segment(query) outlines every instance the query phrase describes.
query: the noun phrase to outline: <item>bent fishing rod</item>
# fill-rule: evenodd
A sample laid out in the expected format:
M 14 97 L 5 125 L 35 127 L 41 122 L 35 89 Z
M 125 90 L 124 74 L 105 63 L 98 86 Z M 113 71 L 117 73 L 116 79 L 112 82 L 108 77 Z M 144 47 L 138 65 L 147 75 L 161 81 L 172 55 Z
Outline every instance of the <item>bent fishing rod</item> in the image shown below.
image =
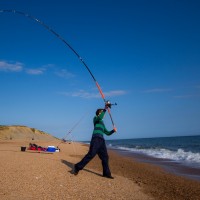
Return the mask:
M 96 79 L 87 65 L 81 57 L 68 42 L 56 32 L 51 28 L 43 22 L 35 17 L 23 12 L 15 10 L 0 10 L 0 13 L 15 13 L 26 17 L 29 18 L 34 21 L 46 28 L 47 30 L 53 34 L 59 39 L 68 47 L 70 48 L 82 63 L 85 67 L 91 76 L 95 83 L 105 104 L 105 105 L 109 105 L 107 109 L 113 126 L 114 128 L 115 126 L 111 113 L 110 108 L 111 110 L 111 105 L 118 105 L 115 103 L 116 104 L 111 104 L 110 102 L 105 99 L 105 95 L 104 95 L 102 90 Z

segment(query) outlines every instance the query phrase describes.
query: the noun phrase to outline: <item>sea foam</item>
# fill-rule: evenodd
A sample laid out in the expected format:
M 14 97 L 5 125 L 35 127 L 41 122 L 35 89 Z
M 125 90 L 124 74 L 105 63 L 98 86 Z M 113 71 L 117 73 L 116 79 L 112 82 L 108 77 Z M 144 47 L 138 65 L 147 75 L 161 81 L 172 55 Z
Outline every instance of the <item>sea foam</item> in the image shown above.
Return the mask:
M 200 166 L 200 153 L 194 153 L 190 151 L 187 152 L 182 149 L 181 148 L 176 151 L 169 150 L 164 148 L 152 148 L 146 149 L 136 148 L 122 147 L 118 146 L 117 149 L 124 150 L 131 152 L 140 153 L 157 158 L 165 159 L 169 159 L 174 161 L 183 162 L 189 164 L 196 164 Z

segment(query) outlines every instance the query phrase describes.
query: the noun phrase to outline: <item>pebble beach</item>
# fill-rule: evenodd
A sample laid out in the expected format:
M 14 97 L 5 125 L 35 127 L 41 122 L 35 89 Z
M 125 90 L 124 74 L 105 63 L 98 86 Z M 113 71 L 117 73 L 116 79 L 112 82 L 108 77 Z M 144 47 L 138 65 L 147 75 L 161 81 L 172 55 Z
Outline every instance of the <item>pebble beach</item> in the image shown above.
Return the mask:
M 51 153 L 27 150 L 30 141 L 24 140 L 0 140 L 0 156 L 1 160 L 0 165 L 0 200 L 15 200 L 13 199 L 25 200 L 40 199 L 38 200 L 55 199 L 59 200 L 70 199 L 76 200 L 99 199 L 123 199 L 146 200 L 156 199 L 169 200 L 177 199 L 178 200 L 196 200 L 200 199 L 200 182 L 172 174 L 164 170 L 157 166 L 147 163 L 143 163 L 133 158 L 120 155 L 113 151 L 109 150 L 110 168 L 114 179 L 109 179 L 102 177 L 102 169 L 100 160 L 96 156 L 76 177 L 72 172 L 74 164 L 79 161 L 88 152 L 88 145 L 72 142 L 61 143 L 57 139 L 49 141 L 33 141 L 37 144 L 46 147 L 52 145 L 57 146 L 59 143 L 60 152 Z M 20 150 L 22 146 L 27 147 L 25 152 Z

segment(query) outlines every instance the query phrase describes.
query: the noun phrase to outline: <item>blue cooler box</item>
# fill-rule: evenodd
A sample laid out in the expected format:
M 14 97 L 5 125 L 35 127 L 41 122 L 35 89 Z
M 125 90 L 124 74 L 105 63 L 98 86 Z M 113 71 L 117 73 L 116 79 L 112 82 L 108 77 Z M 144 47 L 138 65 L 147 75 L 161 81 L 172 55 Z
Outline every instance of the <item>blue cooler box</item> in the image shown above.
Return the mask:
M 48 146 L 47 151 L 50 152 L 55 152 L 56 151 L 56 147 L 52 146 Z

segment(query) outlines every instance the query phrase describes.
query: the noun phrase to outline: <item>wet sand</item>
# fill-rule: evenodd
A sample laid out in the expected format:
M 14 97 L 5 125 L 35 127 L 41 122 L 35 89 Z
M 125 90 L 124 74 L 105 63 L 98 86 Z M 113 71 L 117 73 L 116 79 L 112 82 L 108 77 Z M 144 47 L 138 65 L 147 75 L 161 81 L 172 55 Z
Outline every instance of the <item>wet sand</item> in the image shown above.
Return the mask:
M 110 161 L 110 166 L 114 179 L 109 179 L 102 177 L 102 169 L 100 160 L 96 156 L 76 177 L 71 173 L 74 163 L 78 162 L 85 154 L 88 150 L 88 146 L 78 143 L 70 143 L 60 144 L 60 152 L 51 154 L 41 153 L 30 151 L 21 152 L 21 146 L 28 146 L 29 141 L 0 141 L 0 156 L 1 160 L 0 165 L 0 200 L 24 199 L 28 200 L 37 199 L 64 199 L 86 199 L 130 199 L 141 200 L 160 199 L 164 200 L 166 199 L 197 200 L 200 196 L 200 182 L 192 180 L 169 173 L 157 166 L 147 163 L 140 162 L 136 159 L 123 156 L 113 151 L 109 151 Z M 49 145 L 57 146 L 59 142 L 55 140 L 50 142 L 41 142 L 33 141 L 37 144 L 46 147 Z
M 153 164 L 161 167 L 169 172 L 179 176 L 181 176 L 199 181 L 200 183 L 200 168 L 193 166 L 188 166 L 181 164 L 183 163 L 178 162 L 168 159 L 164 159 L 152 157 L 139 153 L 130 152 L 122 150 L 114 150 L 118 153 L 123 156 L 132 158 L 136 160 L 141 162 Z

